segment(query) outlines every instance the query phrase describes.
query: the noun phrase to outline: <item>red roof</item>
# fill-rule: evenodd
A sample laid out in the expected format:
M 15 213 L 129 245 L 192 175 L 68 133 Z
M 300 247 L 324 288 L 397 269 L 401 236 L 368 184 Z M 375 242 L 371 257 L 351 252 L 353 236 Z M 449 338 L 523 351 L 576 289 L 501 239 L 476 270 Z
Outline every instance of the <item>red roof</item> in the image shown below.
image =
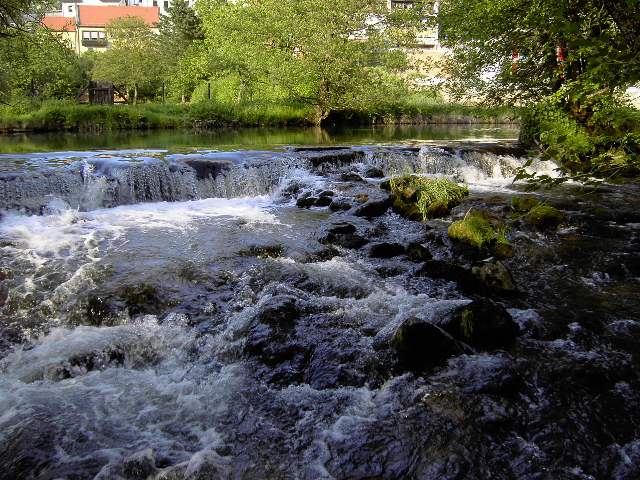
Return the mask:
M 153 25 L 159 22 L 159 7 L 120 6 L 98 6 L 78 5 L 79 19 L 79 26 L 84 27 L 105 27 L 107 23 L 115 19 L 129 16 L 142 18 L 148 25 Z
M 43 25 L 50 30 L 58 32 L 69 31 L 76 31 L 75 23 L 75 19 L 67 17 L 59 16 L 45 16 L 42 21 Z

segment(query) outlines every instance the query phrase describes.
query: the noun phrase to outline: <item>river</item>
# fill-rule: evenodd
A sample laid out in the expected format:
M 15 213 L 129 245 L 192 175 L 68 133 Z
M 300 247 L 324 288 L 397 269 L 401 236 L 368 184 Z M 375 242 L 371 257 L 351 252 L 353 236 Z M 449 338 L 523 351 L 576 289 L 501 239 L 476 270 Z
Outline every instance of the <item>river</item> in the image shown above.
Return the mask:
M 640 193 L 636 185 L 566 186 L 532 193 L 513 181 L 514 170 L 529 160 L 515 143 L 513 129 L 455 128 L 406 128 L 328 132 L 316 130 L 242 130 L 203 134 L 164 132 L 94 136 L 23 136 L 0 139 L 0 478 L 66 479 L 433 479 L 502 478 L 631 479 L 640 477 Z M 447 225 L 480 207 L 506 223 L 513 253 L 501 260 L 515 287 L 501 289 L 464 281 L 469 271 L 496 262 L 458 249 L 447 236 Z M 450 178 L 469 186 L 470 196 L 443 218 L 422 222 L 408 220 L 387 208 L 383 179 L 407 173 Z M 439 326 L 462 308 L 470 308 L 493 329 L 483 342 L 445 340 L 455 349 L 424 369 L 402 359 L 397 333 L 408 321 Z M 525 196 L 556 206 L 566 218 L 557 229 L 540 230 L 527 225 L 513 208 L 512 198 Z M 418 354 L 431 358 L 443 345 L 426 342 L 418 344 Z M 556 175 L 552 163 L 534 160 L 528 168 Z M 499 337 L 512 324 L 513 339 Z

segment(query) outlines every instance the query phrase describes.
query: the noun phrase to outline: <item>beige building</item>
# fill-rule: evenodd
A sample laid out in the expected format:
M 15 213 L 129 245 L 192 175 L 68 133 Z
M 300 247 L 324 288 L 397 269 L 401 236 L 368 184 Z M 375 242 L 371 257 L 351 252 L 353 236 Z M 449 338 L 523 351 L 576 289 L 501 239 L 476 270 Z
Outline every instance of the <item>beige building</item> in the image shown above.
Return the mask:
M 152 28 L 156 27 L 159 21 L 159 7 L 118 6 L 90 5 L 76 5 L 75 16 L 71 17 L 56 15 L 46 15 L 43 20 L 43 25 L 52 31 L 59 33 L 75 52 L 79 54 L 89 51 L 105 51 L 109 45 L 106 30 L 107 24 L 116 19 L 126 17 L 139 17 Z

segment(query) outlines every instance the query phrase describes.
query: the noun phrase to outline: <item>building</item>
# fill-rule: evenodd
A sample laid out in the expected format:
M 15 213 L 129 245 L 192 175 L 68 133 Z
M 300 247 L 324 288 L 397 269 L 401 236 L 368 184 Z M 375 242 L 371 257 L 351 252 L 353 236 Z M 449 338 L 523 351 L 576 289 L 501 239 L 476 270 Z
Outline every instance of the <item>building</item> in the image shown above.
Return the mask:
M 146 8 L 155 7 L 159 8 L 161 14 L 166 14 L 171 4 L 175 0 L 79 0 L 77 1 L 63 1 L 61 5 L 61 9 L 53 14 L 57 16 L 75 17 L 77 13 L 77 9 L 81 6 L 123 6 L 148 7 Z M 187 2 L 191 7 L 195 2 L 195 0 L 187 0 Z
M 106 27 L 109 22 L 118 18 L 129 17 L 139 17 L 154 29 L 160 20 L 160 9 L 156 7 L 122 6 L 116 5 L 107 6 L 103 3 L 99 5 L 80 5 L 76 3 L 74 7 L 74 16 L 62 15 L 46 15 L 43 20 L 43 25 L 51 30 L 60 34 L 62 38 L 68 42 L 73 50 L 78 54 L 88 51 L 105 51 L 108 47 L 108 40 L 106 32 Z

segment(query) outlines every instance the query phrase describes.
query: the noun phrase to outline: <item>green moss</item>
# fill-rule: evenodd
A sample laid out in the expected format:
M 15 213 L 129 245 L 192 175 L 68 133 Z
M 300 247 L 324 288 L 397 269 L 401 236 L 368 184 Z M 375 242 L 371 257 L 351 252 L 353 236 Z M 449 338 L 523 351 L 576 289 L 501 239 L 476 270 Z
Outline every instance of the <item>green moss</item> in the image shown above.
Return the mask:
M 468 215 L 465 219 L 454 222 L 449 226 L 448 233 L 450 238 L 455 241 L 459 241 L 478 248 L 482 248 L 496 241 L 496 232 L 489 222 L 485 219 L 478 215 Z
M 557 228 L 565 219 L 565 215 L 557 209 L 551 206 L 542 204 L 537 206 L 530 210 L 528 214 L 525 216 L 525 220 L 530 224 L 541 229 L 546 229 Z
M 528 212 L 536 206 L 540 205 L 539 201 L 532 197 L 512 197 L 512 207 L 516 212 L 524 213 Z
M 478 249 L 492 247 L 496 252 L 500 256 L 506 257 L 512 255 L 512 247 L 507 237 L 508 229 L 498 219 L 487 212 L 481 211 L 470 211 L 463 219 L 452 223 L 448 230 L 449 237 L 453 240 L 459 242 L 469 245 Z
M 391 179 L 389 187 L 394 196 L 394 211 L 408 218 L 425 221 L 429 219 L 446 215 L 452 207 L 458 204 L 469 193 L 467 187 L 459 185 L 447 179 L 434 179 L 411 175 Z
M 474 327 L 474 316 L 473 311 L 469 309 L 465 309 L 462 313 L 460 320 L 460 328 L 465 338 L 469 339 L 473 335 Z

